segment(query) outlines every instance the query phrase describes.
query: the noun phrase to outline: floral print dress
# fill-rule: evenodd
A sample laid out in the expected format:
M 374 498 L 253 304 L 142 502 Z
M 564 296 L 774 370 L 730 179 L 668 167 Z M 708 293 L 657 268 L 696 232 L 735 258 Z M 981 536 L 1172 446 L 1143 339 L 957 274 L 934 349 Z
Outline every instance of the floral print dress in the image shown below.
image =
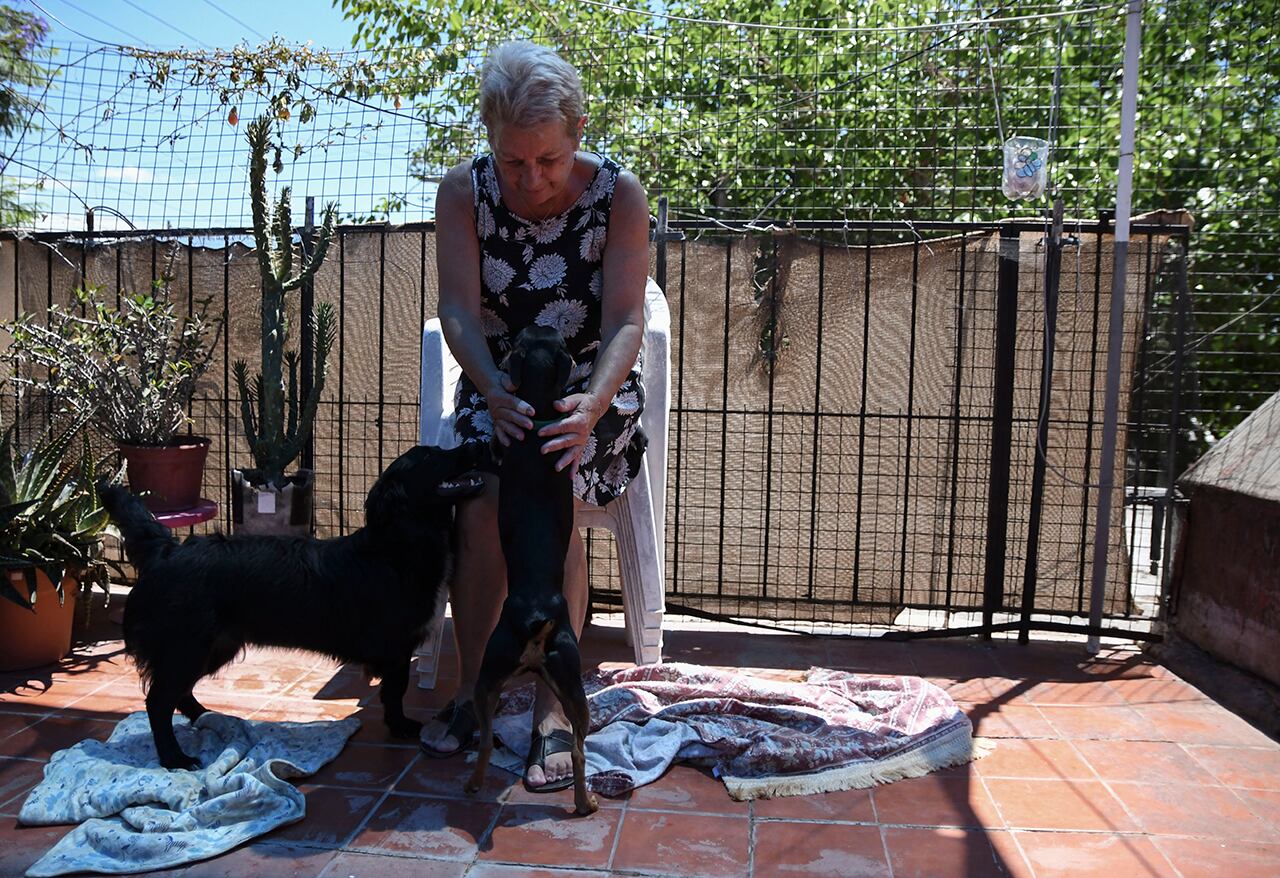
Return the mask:
M 567 211 L 543 220 L 529 221 L 509 211 L 502 200 L 492 154 L 474 158 L 471 169 L 475 220 L 481 260 L 481 325 L 495 363 L 501 363 L 521 328 L 535 324 L 555 327 L 561 332 L 576 363 L 565 395 L 586 390 L 601 343 L 602 262 L 614 189 L 621 168 L 604 156 L 587 189 Z M 639 357 L 586 443 L 574 485 L 575 496 L 600 507 L 620 495 L 639 468 L 647 440 L 638 422 L 644 400 Z M 457 387 L 455 429 L 463 441 L 489 441 L 493 434 L 493 424 L 484 397 L 465 373 Z

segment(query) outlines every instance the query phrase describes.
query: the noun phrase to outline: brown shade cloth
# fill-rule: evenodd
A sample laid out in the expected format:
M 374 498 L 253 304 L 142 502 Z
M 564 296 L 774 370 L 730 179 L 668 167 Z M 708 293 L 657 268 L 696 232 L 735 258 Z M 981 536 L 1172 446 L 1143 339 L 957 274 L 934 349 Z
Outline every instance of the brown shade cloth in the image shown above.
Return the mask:
M 992 427 L 998 234 L 976 235 L 875 247 L 817 243 L 792 235 L 710 237 L 669 249 L 668 294 L 672 312 L 673 402 L 666 543 L 670 601 L 697 611 L 791 622 L 850 623 L 891 621 L 902 607 L 981 607 Z M 364 495 L 383 466 L 416 440 L 421 319 L 436 313 L 434 236 L 427 230 L 344 229 L 316 280 L 316 301 L 333 301 L 342 320 L 316 428 L 317 524 L 321 536 L 348 531 L 362 524 Z M 1084 608 L 1101 426 L 1112 238 L 1083 232 L 1063 256 L 1050 436 L 1036 603 L 1040 609 L 1070 612 Z M 230 315 L 229 332 L 192 408 L 196 431 L 212 437 L 205 495 L 225 502 L 225 468 L 249 463 L 229 364 L 259 361 L 257 269 L 245 239 L 218 237 L 177 241 L 175 301 L 208 295 Z M 80 270 L 107 289 L 145 289 L 164 264 L 168 242 L 134 239 L 93 245 L 66 239 L 58 242 L 8 241 L 0 248 L 0 314 L 43 310 L 50 300 L 66 303 Z M 1023 233 L 1018 241 L 1019 275 L 1013 435 L 1005 596 L 1010 607 L 1021 603 L 1043 337 L 1043 234 Z M 1132 375 L 1150 269 L 1149 249 L 1164 247 L 1164 238 L 1131 243 L 1123 365 Z M 1105 612 L 1128 612 L 1128 569 L 1117 493 Z M 604 594 L 616 589 L 616 567 L 607 538 L 591 538 L 591 583 Z M 1122 430 L 1115 484 L 1124 484 Z M 1128 416 L 1128 392 L 1121 396 L 1120 423 Z M 296 340 L 298 296 L 291 297 Z

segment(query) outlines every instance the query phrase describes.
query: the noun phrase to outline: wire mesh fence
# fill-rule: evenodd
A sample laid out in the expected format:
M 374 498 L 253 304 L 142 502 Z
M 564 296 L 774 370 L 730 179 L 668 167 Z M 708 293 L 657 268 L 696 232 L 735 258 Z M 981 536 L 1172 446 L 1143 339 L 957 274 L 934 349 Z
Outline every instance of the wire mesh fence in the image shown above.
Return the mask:
M 717 594 L 697 598 L 722 612 L 759 608 L 779 571 L 816 607 L 825 581 L 855 578 L 859 601 L 902 604 L 908 579 L 933 582 L 920 605 L 972 609 L 986 558 L 968 548 L 988 537 L 980 508 L 989 475 L 956 462 L 980 459 L 991 437 L 956 413 L 995 382 L 993 366 L 968 362 L 963 344 L 913 336 L 917 313 L 996 286 L 947 246 L 933 241 L 971 223 L 1040 216 L 1044 202 L 1010 203 L 1000 192 L 1001 142 L 1016 133 L 1051 141 L 1051 189 L 1082 224 L 1063 247 L 1063 292 L 1078 299 L 1058 322 L 1056 343 L 1072 353 L 1062 375 L 1070 399 L 1062 415 L 1054 399 L 1051 436 L 1092 461 L 1110 269 L 1087 229 L 1113 205 L 1125 3 L 986 5 L 908 1 L 826 13 L 791 3 L 759 10 L 742 23 L 712 3 L 647 6 L 584 1 L 566 10 L 479 3 L 457 24 L 447 2 L 410 17 L 362 21 L 362 49 L 333 52 L 277 44 L 217 52 L 162 52 L 107 45 L 58 45 L 47 85 L 26 90 L 40 110 L 0 148 L 5 177 L 36 210 L 32 230 L 169 230 L 192 255 L 191 287 L 225 294 L 233 346 L 254 333 L 253 275 L 246 255 L 247 157 L 242 122 L 266 111 L 274 120 L 279 182 L 338 206 L 347 225 L 317 290 L 341 309 L 340 357 L 347 363 L 319 417 L 333 444 L 316 444 L 316 462 L 339 486 L 317 512 L 322 533 L 358 524 L 365 483 L 414 432 L 418 325 L 434 311 L 432 235 L 434 185 L 446 167 L 488 148 L 474 111 L 477 67 L 496 39 L 524 35 L 558 47 L 582 72 L 589 110 L 586 145 L 621 160 L 698 240 L 688 247 L 720 249 L 689 262 L 673 249 L 667 288 L 673 303 L 690 277 L 725 297 L 684 340 L 701 356 L 680 365 L 679 378 L 721 375 L 722 397 L 679 404 L 681 529 L 699 535 L 669 546 L 674 583 L 719 582 Z M 1126 545 L 1157 584 L 1167 552 L 1163 498 L 1174 475 L 1280 386 L 1280 190 L 1276 189 L 1280 63 L 1274 2 L 1145 4 L 1135 207 L 1190 209 L 1196 234 L 1143 243 L 1130 258 L 1137 300 L 1127 400 L 1130 428 L 1122 470 Z M 88 276 L 136 289 L 154 262 L 145 242 L 100 250 L 57 236 L 11 257 L 17 307 L 40 309 Z M 1036 566 L 1063 607 L 1080 607 L 1090 495 L 1088 464 L 1067 466 L 1050 447 L 1044 522 Z M 895 240 L 930 263 L 939 250 L 953 260 L 913 308 L 900 302 L 916 264 L 858 275 L 858 254 Z M 1020 391 L 1035 389 L 1044 298 L 1020 296 L 1015 378 Z M 1037 414 L 1020 396 L 1013 422 L 1012 503 L 1028 503 Z M 827 407 L 840 376 L 888 373 L 908 397 Z M 911 489 L 883 510 L 856 496 L 869 463 Z M 912 317 L 886 338 L 850 304 L 860 288 L 866 301 L 889 301 Z M 824 243 L 804 257 L 758 243 L 760 230 L 789 228 Z M 1012 591 L 1025 564 L 1028 522 L 1011 519 L 1005 580 Z M 969 351 L 991 344 L 990 314 L 968 301 Z M 215 421 L 230 384 L 227 365 L 194 414 Z M 800 338 L 821 337 L 825 359 L 791 370 Z M 726 504 L 753 504 L 730 540 L 719 535 Z M 796 303 L 818 295 L 825 318 L 797 330 Z M 806 266 L 808 289 L 773 307 L 795 265 Z M 865 526 L 849 556 L 833 550 L 852 517 Z M 925 415 L 916 394 L 938 383 L 947 404 Z M 755 582 L 736 605 L 725 598 L 724 579 Z M 885 353 L 862 364 L 860 325 Z M 1131 593 L 1109 598 L 1108 612 L 1132 615 Z M 804 405 L 774 403 L 801 385 L 814 394 Z M 917 376 L 912 342 L 938 357 Z M 222 461 L 234 459 L 234 425 L 223 425 Z M 790 597 L 789 615 L 814 622 L 816 614 Z M 753 313 L 745 325 L 731 325 L 734 302 Z M 842 463 L 823 462 L 828 438 Z M 1038 290 L 1033 259 L 1023 281 Z

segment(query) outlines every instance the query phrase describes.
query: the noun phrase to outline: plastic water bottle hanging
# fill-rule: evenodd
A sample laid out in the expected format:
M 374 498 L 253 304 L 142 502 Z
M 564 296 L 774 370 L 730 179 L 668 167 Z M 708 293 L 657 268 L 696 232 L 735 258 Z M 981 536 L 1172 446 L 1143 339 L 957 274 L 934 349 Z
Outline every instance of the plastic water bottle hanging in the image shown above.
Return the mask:
M 1045 192 L 1048 182 L 1047 166 L 1050 158 L 1050 147 L 1047 141 L 1034 137 L 1016 136 L 1008 139 L 1003 146 L 1004 165 L 1003 178 L 1003 194 L 1013 200 L 1023 200 L 1037 198 Z

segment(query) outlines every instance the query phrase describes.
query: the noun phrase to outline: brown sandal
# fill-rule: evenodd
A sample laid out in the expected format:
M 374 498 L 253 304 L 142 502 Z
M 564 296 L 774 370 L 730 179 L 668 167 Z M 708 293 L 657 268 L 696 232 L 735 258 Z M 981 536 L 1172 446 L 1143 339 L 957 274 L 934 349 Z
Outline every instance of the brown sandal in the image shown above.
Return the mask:
M 542 735 L 535 731 L 532 735 L 529 752 L 525 761 L 525 774 L 522 778 L 524 789 L 532 793 L 549 793 L 567 789 L 574 785 L 574 778 L 572 774 L 558 780 L 535 786 L 530 784 L 527 777 L 528 769 L 535 764 L 542 768 L 545 776 L 546 770 L 545 764 L 547 756 L 562 753 L 572 753 L 574 746 L 574 736 L 572 731 L 564 729 L 553 729 L 546 735 Z
M 420 749 L 429 757 L 439 759 L 449 758 L 470 748 L 473 744 L 478 725 L 473 702 L 465 701 L 458 705 L 452 701 L 436 714 L 435 719 L 448 723 L 446 731 L 448 736 L 454 737 L 459 743 L 457 747 L 447 751 L 434 749 L 420 740 Z

